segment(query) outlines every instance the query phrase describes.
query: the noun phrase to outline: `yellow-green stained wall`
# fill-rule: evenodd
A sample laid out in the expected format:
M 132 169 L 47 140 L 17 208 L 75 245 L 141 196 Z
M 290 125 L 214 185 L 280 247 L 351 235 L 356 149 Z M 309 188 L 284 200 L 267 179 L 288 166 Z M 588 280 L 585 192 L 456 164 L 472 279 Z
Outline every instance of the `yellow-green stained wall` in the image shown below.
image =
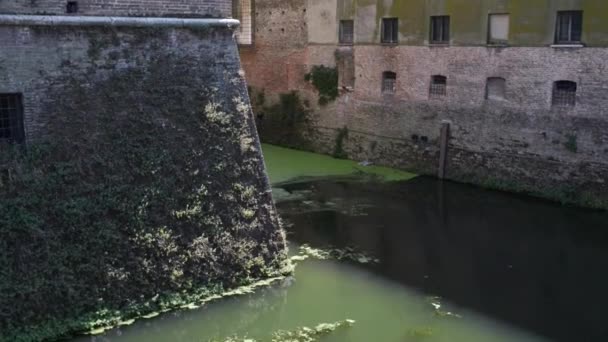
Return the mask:
M 357 44 L 375 44 L 380 43 L 381 18 L 398 17 L 400 22 L 400 44 L 411 45 L 423 45 L 428 43 L 430 20 L 431 15 L 449 15 L 451 22 L 451 45 L 486 45 L 487 39 L 488 15 L 492 13 L 510 13 L 509 46 L 546 46 L 553 43 L 556 12 L 562 10 L 583 10 L 583 43 L 587 46 L 608 46 L 608 0 L 337 0 L 337 19 L 354 19 Z

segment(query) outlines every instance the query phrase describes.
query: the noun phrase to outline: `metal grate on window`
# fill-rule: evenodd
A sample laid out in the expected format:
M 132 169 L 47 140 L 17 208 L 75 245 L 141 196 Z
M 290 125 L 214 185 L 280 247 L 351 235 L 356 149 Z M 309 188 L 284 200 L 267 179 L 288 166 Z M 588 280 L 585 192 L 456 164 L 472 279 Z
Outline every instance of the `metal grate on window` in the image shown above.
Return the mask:
M 354 21 L 352 20 L 341 20 L 340 22 L 339 33 L 339 43 L 342 44 L 353 44 L 354 40 Z
M 575 106 L 576 102 L 577 83 L 570 81 L 558 81 L 554 83 L 552 104 L 559 107 L 570 107 Z
M 71 14 L 79 13 L 78 12 L 78 2 L 76 1 L 68 1 L 66 7 L 66 13 Z
M 429 93 L 430 97 L 433 98 L 441 97 L 446 96 L 447 92 L 447 77 L 439 75 L 434 75 L 431 79 L 431 83 Z
M 381 39 L 382 43 L 393 44 L 398 43 L 398 35 L 399 31 L 398 18 L 383 18 L 382 21 L 382 34 Z
M 448 44 L 450 39 L 450 16 L 432 16 L 431 18 L 430 39 L 431 44 Z
M 0 94 L 0 142 L 17 143 L 24 143 L 24 136 L 22 108 L 22 98 L 20 94 Z
M 383 73 L 382 88 L 382 93 L 394 93 L 396 88 L 396 73 L 388 71 Z
M 581 42 L 583 11 L 560 11 L 557 14 L 556 27 L 556 31 L 555 44 L 575 44 Z
M 382 73 L 382 93 L 388 93 L 390 94 L 394 93 L 397 86 L 397 74 L 391 71 L 386 71 Z

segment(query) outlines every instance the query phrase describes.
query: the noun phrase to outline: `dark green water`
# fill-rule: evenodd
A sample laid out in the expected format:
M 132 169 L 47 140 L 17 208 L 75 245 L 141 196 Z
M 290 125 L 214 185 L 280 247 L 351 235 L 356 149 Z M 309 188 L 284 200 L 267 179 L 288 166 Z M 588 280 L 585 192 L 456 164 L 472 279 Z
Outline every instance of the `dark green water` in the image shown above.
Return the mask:
M 379 265 L 329 260 L 307 260 L 298 264 L 294 277 L 253 294 L 216 301 L 197 309 L 174 312 L 110 331 L 103 335 L 78 339 L 82 341 L 206 341 L 212 338 L 222 339 L 235 334 L 263 340 L 273 331 L 349 319 L 357 320 L 354 326 L 325 337 L 322 341 L 348 342 L 463 341 L 608 341 L 608 322 L 605 313 L 608 307 L 608 214 L 564 207 L 547 202 L 421 177 L 399 182 L 381 183 L 341 177 L 284 183 L 276 189 L 279 210 L 286 223 L 292 249 L 303 242 L 319 248 L 354 246 L 380 259 Z

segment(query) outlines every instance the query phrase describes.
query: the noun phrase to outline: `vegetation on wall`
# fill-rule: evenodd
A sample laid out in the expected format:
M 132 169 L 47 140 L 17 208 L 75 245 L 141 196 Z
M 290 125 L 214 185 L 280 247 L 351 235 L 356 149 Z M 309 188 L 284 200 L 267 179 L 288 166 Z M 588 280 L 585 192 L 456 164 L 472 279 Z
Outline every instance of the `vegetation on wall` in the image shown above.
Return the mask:
M 0 165 L 10 171 L 10 180 L 0 190 L 0 341 L 34 341 L 50 339 L 82 329 L 90 329 L 121 313 L 135 316 L 179 303 L 179 297 L 190 293 L 219 291 L 276 274 L 285 260 L 284 242 L 270 197 L 263 195 L 268 188 L 246 102 L 237 86 L 226 89 L 200 88 L 207 82 L 229 85 L 222 74 L 203 68 L 198 61 L 169 55 L 150 58 L 144 70 L 135 68 L 99 75 L 105 71 L 89 70 L 86 75 L 67 70 L 54 81 L 65 86 L 48 95 L 50 102 L 42 104 L 53 118 L 44 128 L 46 136 L 40 136 L 25 149 L 1 145 Z M 88 81 L 84 87 L 81 77 Z
M 323 106 L 336 99 L 339 95 L 338 88 L 338 84 L 339 78 L 337 68 L 328 67 L 323 65 L 312 66 L 311 72 L 305 75 L 305 80 L 312 83 L 318 92 L 319 94 L 319 98 L 318 103 Z
M 291 147 L 305 148 L 308 145 L 307 140 L 307 136 L 310 132 L 310 110 L 306 100 L 302 100 L 298 92 L 292 92 L 279 94 L 277 103 L 268 105 L 264 91 L 256 92 L 250 89 L 250 95 L 252 98 L 253 110 L 256 114 L 258 119 L 257 122 L 258 131 L 262 140 L 268 142 L 284 146 Z
M 339 129 L 336 137 L 334 149 L 333 154 L 332 154 L 334 158 L 343 159 L 348 159 L 348 155 L 344 149 L 344 140 L 348 138 L 348 129 L 346 126 L 340 129 Z

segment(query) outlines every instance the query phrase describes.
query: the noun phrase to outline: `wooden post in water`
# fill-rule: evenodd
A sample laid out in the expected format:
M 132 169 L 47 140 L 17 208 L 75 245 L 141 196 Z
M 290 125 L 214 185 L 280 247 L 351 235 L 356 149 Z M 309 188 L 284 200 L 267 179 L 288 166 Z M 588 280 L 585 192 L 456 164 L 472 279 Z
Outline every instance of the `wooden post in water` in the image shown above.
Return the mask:
M 448 147 L 450 132 L 450 122 L 444 121 L 441 123 L 440 144 L 440 156 L 438 174 L 438 178 L 442 180 L 445 178 L 447 158 Z

